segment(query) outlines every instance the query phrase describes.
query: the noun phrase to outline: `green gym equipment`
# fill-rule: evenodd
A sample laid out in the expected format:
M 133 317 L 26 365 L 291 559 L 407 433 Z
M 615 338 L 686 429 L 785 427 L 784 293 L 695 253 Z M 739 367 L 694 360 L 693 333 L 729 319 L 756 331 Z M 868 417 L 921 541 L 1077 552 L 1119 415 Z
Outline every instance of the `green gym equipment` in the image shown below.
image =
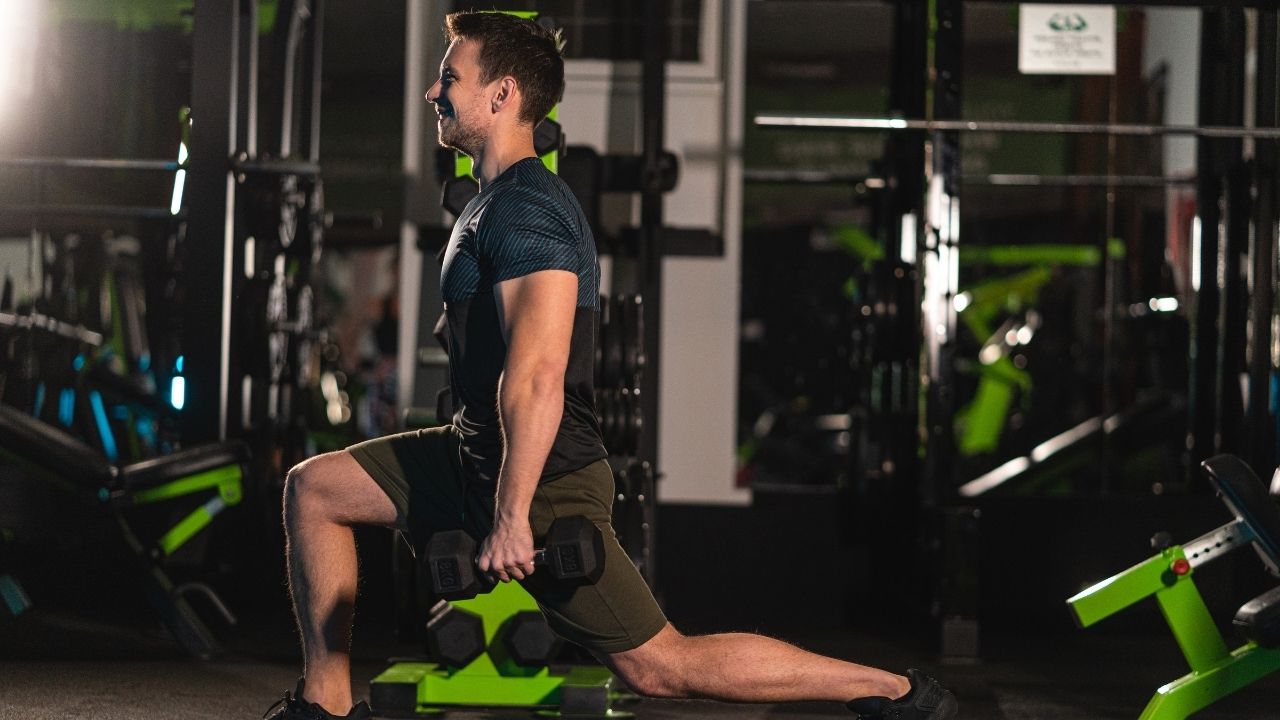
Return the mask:
M 1096 267 L 1102 263 L 1102 251 L 1095 245 L 1049 244 L 969 246 L 960 252 L 961 266 L 981 265 L 1000 268 L 1026 267 L 1013 275 L 995 275 L 986 277 L 967 288 L 956 298 L 957 317 L 982 347 L 973 370 L 979 378 L 973 399 L 955 414 L 957 451 L 967 457 L 998 451 L 1016 394 L 1021 393 L 1024 404 L 1032 388 L 1031 374 L 1015 365 L 1012 356 L 1014 346 L 1027 343 L 1038 329 L 1039 317 L 1033 310 L 1038 305 L 1040 293 L 1053 277 L 1055 267 Z M 1121 240 L 1113 238 L 1108 242 L 1107 255 L 1109 260 L 1123 260 L 1125 248 Z
M 468 600 L 442 601 L 433 608 L 428 626 L 428 645 L 440 662 L 405 661 L 396 662 L 371 681 L 370 702 L 375 714 L 399 717 L 420 717 L 459 707 L 523 707 L 539 709 L 542 715 L 553 717 L 631 717 L 628 713 L 613 708 L 616 703 L 635 697 L 620 690 L 615 677 L 601 666 L 574 666 L 556 667 L 548 664 L 554 655 L 548 629 L 525 623 L 538 611 L 535 601 L 519 584 L 502 582 L 490 592 Z M 534 657 L 521 657 L 517 636 L 530 629 L 530 644 L 540 646 Z
M 236 620 L 213 590 L 202 583 L 190 582 L 176 587 L 165 571 L 163 562 L 211 524 L 224 510 L 241 502 L 243 470 L 248 458 L 247 448 L 240 442 L 210 443 L 127 465 L 114 465 L 93 448 L 59 428 L 0 403 L 0 462 L 13 462 L 66 492 L 68 496 L 91 504 L 112 518 L 132 559 L 132 574 L 157 614 L 178 643 L 193 657 L 208 658 L 219 653 L 221 648 L 208 628 L 187 601 L 186 594 L 200 593 L 230 625 Z M 145 538 L 134 527 L 132 509 L 162 503 L 183 504 L 178 519 L 154 537 Z
M 1243 546 L 1251 544 L 1271 574 L 1280 576 L 1280 510 L 1273 504 L 1264 485 L 1244 462 L 1232 455 L 1220 455 L 1205 461 L 1201 467 L 1236 520 L 1182 545 L 1173 544 L 1167 533 L 1159 533 L 1151 540 L 1158 554 L 1069 598 L 1067 602 L 1078 625 L 1085 628 L 1148 597 L 1154 597 L 1191 669 L 1189 673 L 1158 688 L 1141 715 L 1139 720 L 1167 720 L 1186 717 L 1280 668 L 1280 586 L 1245 604 L 1235 616 L 1234 625 L 1247 640 L 1242 646 L 1229 650 L 1192 578 L 1195 569 Z

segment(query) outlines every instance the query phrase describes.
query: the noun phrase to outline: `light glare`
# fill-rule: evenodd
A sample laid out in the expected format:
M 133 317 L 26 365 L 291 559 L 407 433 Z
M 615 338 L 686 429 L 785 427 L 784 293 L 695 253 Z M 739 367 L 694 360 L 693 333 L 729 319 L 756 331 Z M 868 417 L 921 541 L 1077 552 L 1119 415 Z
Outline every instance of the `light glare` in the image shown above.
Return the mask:
M 35 72 L 38 44 L 38 0 L 0 0 L 0 115 L 7 114 L 11 108 L 22 107 L 33 94 L 35 83 Z
M 28 104 L 36 85 L 36 53 L 38 41 L 38 0 L 0 0 L 0 119 L 15 109 Z
M 185 402 L 185 380 L 183 376 L 175 376 L 171 382 L 171 387 L 170 400 L 173 407 L 177 410 L 182 410 Z
M 180 169 L 176 172 L 171 200 L 170 211 L 171 215 L 177 215 L 181 210 L 186 173 L 185 169 Z

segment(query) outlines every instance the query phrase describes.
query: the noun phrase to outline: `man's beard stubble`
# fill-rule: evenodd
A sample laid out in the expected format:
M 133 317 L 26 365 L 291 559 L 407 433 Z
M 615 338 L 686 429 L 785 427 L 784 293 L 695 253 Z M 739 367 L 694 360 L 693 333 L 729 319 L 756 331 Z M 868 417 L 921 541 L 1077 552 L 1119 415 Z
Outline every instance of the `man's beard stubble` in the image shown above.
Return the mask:
M 474 158 L 476 154 L 483 145 L 483 135 L 476 129 L 463 123 L 456 115 L 450 118 L 452 122 L 440 124 L 439 144 L 456 150 L 470 157 Z

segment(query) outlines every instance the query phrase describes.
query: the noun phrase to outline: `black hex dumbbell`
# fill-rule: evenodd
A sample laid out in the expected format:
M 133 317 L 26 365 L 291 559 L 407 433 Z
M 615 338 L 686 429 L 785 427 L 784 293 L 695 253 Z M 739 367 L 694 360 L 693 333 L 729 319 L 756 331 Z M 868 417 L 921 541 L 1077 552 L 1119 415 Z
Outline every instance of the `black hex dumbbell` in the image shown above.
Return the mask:
M 534 128 L 534 141 L 535 153 L 539 156 L 545 155 L 550 152 L 563 149 L 564 139 L 562 128 L 559 123 L 549 118 L 543 118 Z
M 451 668 L 460 668 L 469 664 L 485 651 L 486 645 L 482 616 L 442 601 L 433 608 L 431 617 L 426 626 L 426 643 L 429 657 Z
M 603 572 L 603 537 L 599 529 L 585 516 L 573 516 L 556 520 L 549 529 L 545 548 L 535 551 L 534 564 L 547 569 L 557 580 L 594 583 Z M 476 568 L 477 544 L 464 530 L 453 530 L 435 533 L 427 544 L 426 557 L 433 590 L 438 596 L 449 599 L 466 599 L 491 590 L 495 583 Z
M 541 612 L 529 610 L 517 612 L 509 618 L 500 632 L 504 648 L 509 656 L 516 664 L 527 667 L 542 667 L 550 664 L 559 652 L 563 644 L 561 638 L 552 632 Z
M 479 187 L 477 181 L 470 176 L 461 176 L 451 178 L 445 181 L 442 188 L 442 207 L 451 214 L 459 217 L 469 202 L 479 194 Z

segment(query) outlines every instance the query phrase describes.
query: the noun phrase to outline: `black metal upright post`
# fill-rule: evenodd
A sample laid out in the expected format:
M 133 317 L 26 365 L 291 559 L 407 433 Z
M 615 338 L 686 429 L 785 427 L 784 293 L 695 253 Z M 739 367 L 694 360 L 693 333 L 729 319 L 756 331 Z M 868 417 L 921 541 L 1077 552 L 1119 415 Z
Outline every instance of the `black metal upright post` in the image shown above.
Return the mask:
M 920 344 L 919 260 L 924 212 L 925 147 L 928 136 L 923 130 L 888 133 L 878 168 L 886 182 L 878 203 L 877 233 L 885 258 L 874 263 L 866 290 L 866 300 L 898 305 L 894 329 L 862 336 L 861 342 L 869 340 L 875 349 L 855 354 L 851 367 L 860 388 L 852 413 L 855 442 L 849 454 L 850 476 L 857 479 L 842 489 L 848 503 L 848 540 L 866 548 L 866 574 L 879 578 L 878 583 L 853 583 L 854 605 L 877 615 L 909 611 L 902 599 L 918 592 L 921 583 L 913 568 L 919 567 L 918 528 Z M 886 110 L 891 117 L 925 118 L 929 88 L 928 43 L 931 20 L 928 0 L 908 0 L 895 4 L 891 82 Z
M 1201 137 L 1197 139 L 1197 231 L 1198 248 L 1193 247 L 1192 285 L 1196 293 L 1191 328 L 1191 354 L 1188 408 L 1190 421 L 1190 470 L 1194 471 L 1202 462 L 1221 448 L 1222 415 L 1221 394 L 1234 379 L 1223 375 L 1222 351 L 1223 329 L 1220 325 L 1224 297 L 1226 237 L 1229 214 L 1225 212 L 1229 201 L 1226 178 L 1233 164 L 1229 139 Z M 1239 102 L 1239 91 L 1231 85 L 1238 71 L 1228 65 L 1243 44 L 1236 25 L 1243 29 L 1239 8 L 1206 8 L 1203 12 L 1201 26 L 1199 96 L 1199 122 L 1203 125 L 1225 125 L 1240 117 L 1231 107 Z
M 311 17 L 308 35 L 308 52 L 304 75 L 309 81 L 303 89 L 303 104 L 307 110 L 302 128 L 303 135 L 300 144 L 308 161 L 319 162 L 320 142 L 321 99 L 324 17 L 324 0 L 311 0 Z
M 1277 235 L 1277 176 L 1280 172 L 1280 142 L 1260 138 L 1255 141 L 1255 148 L 1252 178 L 1255 190 L 1251 254 L 1250 321 L 1250 339 L 1248 399 L 1246 414 L 1247 451 L 1250 464 L 1259 473 L 1268 473 L 1277 464 L 1275 419 L 1271 405 L 1271 385 L 1275 372 L 1272 350 L 1272 323 L 1276 317 L 1275 306 L 1276 260 L 1275 245 L 1280 239 Z M 1276 127 L 1280 122 L 1277 87 L 1279 58 L 1277 52 L 1279 14 L 1275 9 L 1260 9 L 1258 13 L 1258 21 L 1255 106 L 1255 123 L 1257 127 Z
M 1225 166 L 1222 227 L 1225 232 L 1221 240 L 1219 280 L 1222 294 L 1218 321 L 1220 332 L 1218 385 L 1217 398 L 1218 405 L 1217 452 L 1242 453 L 1244 448 L 1244 401 L 1240 380 L 1246 373 L 1246 344 L 1249 301 L 1247 294 L 1246 275 L 1252 209 L 1252 179 L 1243 158 L 1244 142 L 1243 138 L 1225 138 L 1219 143 Z M 1225 11 L 1223 26 L 1225 54 L 1222 59 L 1225 102 L 1218 120 L 1228 126 L 1244 125 L 1245 63 L 1246 28 L 1243 7 Z
M 181 422 L 183 441 L 188 443 L 225 438 L 227 419 L 230 295 L 228 291 L 235 213 L 235 182 L 230 161 L 238 148 L 240 17 L 240 2 L 198 2 L 194 11 L 192 79 L 192 117 L 190 159 L 187 186 L 189 220 L 183 267 L 184 290 L 182 340 L 187 394 Z
M 308 58 L 300 56 L 305 50 L 305 39 L 311 7 L 309 0 L 287 0 L 280 4 L 278 22 L 284 22 L 285 39 L 280 67 L 282 91 L 281 122 L 279 144 L 280 158 L 294 157 L 295 134 L 299 128 L 299 113 L 294 104 L 301 105 L 298 83 L 298 71 L 305 68 Z
M 905 0 L 894 4 L 894 47 L 889 94 L 889 116 L 909 118 L 925 118 L 928 71 L 928 34 L 929 20 L 927 0 Z M 920 131 L 905 131 L 890 134 L 886 142 L 883 171 L 886 178 L 884 236 L 886 256 L 892 257 L 900 252 L 904 226 L 901 220 L 907 214 L 915 215 L 917 225 L 922 207 L 925 132 Z M 916 235 L 914 224 L 910 231 Z
M 240 9 L 239 40 L 240 54 L 238 60 L 241 82 L 232 101 L 238 108 L 239 125 L 236 144 L 231 153 L 237 160 L 256 159 L 258 151 L 260 50 L 258 0 L 242 0 L 238 4 Z M 244 227 L 237 227 L 237 212 L 228 214 L 226 233 L 226 266 L 229 270 L 222 291 L 229 298 L 225 311 L 230 314 L 223 343 L 230 348 L 240 347 L 244 334 L 244 318 L 237 310 L 237 300 L 243 292 L 246 247 Z M 229 350 L 226 356 L 225 371 L 227 379 L 223 401 L 225 409 L 224 436 L 243 436 L 245 408 L 244 376 L 246 367 L 251 361 L 242 354 Z M 244 177 L 237 173 L 231 203 L 234 207 L 236 194 L 243 187 Z
M 281 177 L 282 194 L 300 193 L 305 199 L 296 209 L 295 236 L 287 249 L 279 248 L 297 261 L 286 282 L 289 311 L 296 329 L 288 338 L 288 368 L 277 385 L 273 385 L 277 413 L 273 419 L 284 466 L 289 466 L 306 458 L 307 432 L 305 406 L 308 391 L 313 388 L 318 379 L 304 372 L 305 356 L 310 350 L 309 334 L 313 320 L 313 275 L 322 249 L 324 208 L 321 176 L 286 176 Z M 323 24 L 324 0 L 297 0 L 293 6 L 285 44 L 282 92 L 282 129 L 280 156 L 318 163 L 320 139 Z M 294 202 L 285 197 L 282 202 Z
M 918 131 L 889 133 L 882 162 L 886 186 L 881 207 L 880 231 L 884 250 L 886 275 L 911 284 L 909 308 L 902 308 L 904 328 L 919 320 L 919 304 L 917 259 L 923 218 L 926 132 Z M 886 402 L 891 420 L 875 430 L 882 433 L 882 455 L 874 464 L 893 487 L 889 490 L 895 499 L 911 495 L 911 488 L 903 480 L 917 478 L 918 449 L 919 332 L 904 332 L 905 337 L 894 340 L 900 347 L 900 355 L 887 363 L 888 367 L 878 374 L 885 386 L 878 390 L 880 397 L 901 399 L 896 406 Z M 893 64 L 889 97 L 889 116 L 912 118 L 924 117 L 927 109 L 929 8 L 926 0 L 906 0 L 895 4 Z M 862 467 L 872 466 L 864 461 Z
M 961 151 L 959 131 L 944 131 L 931 134 L 925 231 L 921 249 L 924 353 L 925 421 L 927 430 L 924 469 L 919 493 L 926 546 L 936 547 L 927 558 L 940 616 L 940 650 L 946 658 L 976 658 L 980 651 L 980 630 L 978 618 L 978 514 L 972 507 L 951 505 L 957 488 L 956 451 L 953 424 L 956 404 L 955 359 L 957 320 L 954 302 L 957 293 L 960 243 L 960 203 Z M 933 68 L 934 78 L 932 118 L 939 120 L 959 119 L 962 114 L 963 1 L 959 0 L 936 0 Z
M 249 157 L 257 157 L 259 78 L 260 66 L 259 29 L 258 0 L 247 0 L 241 3 L 241 11 L 239 53 L 239 77 L 238 96 L 244 100 L 237 103 L 239 135 L 242 139 L 240 146 Z
M 952 428 L 955 400 L 953 356 L 955 343 L 956 315 L 953 304 L 956 289 L 959 239 L 960 135 L 959 131 L 940 131 L 931 134 L 929 150 L 927 213 L 921 247 L 923 320 L 922 327 L 925 348 L 926 428 L 925 480 L 922 489 L 926 504 L 933 504 L 952 494 L 956 483 L 954 434 Z M 936 27 L 933 64 L 934 76 L 932 118 L 942 120 L 958 119 L 961 115 L 962 2 L 958 0 L 938 0 L 936 6 Z
M 643 301 L 643 341 L 645 361 L 641 374 L 641 407 L 645 423 L 639 438 L 639 459 L 650 464 L 655 478 L 659 475 L 658 462 L 661 320 L 663 285 L 663 230 L 662 153 L 665 137 L 665 73 L 667 33 L 667 0 L 650 0 L 644 4 L 644 19 L 642 65 L 642 152 L 644 173 L 641 197 L 640 236 L 637 279 Z M 657 577 L 652 552 L 643 569 L 651 585 Z M 651 526 L 649 536 L 654 534 Z

